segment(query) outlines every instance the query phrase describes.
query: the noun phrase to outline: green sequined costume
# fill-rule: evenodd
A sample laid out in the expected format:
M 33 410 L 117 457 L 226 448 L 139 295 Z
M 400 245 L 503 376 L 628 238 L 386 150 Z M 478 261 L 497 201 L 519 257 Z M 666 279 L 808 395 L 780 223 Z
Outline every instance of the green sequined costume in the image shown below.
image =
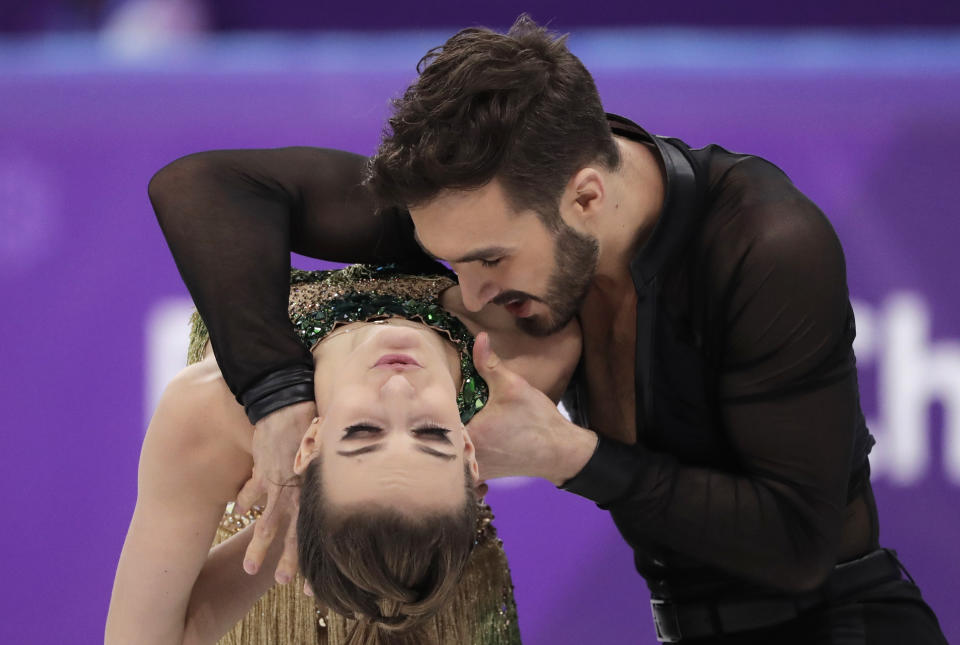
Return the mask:
M 471 357 L 473 338 L 461 322 L 440 307 L 439 295 L 455 283 L 447 276 L 409 276 L 392 267 L 373 267 L 357 265 L 338 271 L 291 271 L 289 316 L 301 338 L 311 348 L 337 327 L 352 322 L 401 317 L 430 326 L 456 346 L 461 358 L 462 387 L 457 399 L 464 423 L 487 401 L 487 386 L 475 371 Z M 519 645 L 520 641 L 511 577 L 501 541 L 497 538 L 489 507 L 482 503 L 478 519 L 476 544 L 453 600 L 426 624 L 424 645 Z M 332 612 L 321 614 L 302 592 L 303 580 L 299 574 L 290 585 L 276 586 L 257 602 L 245 618 L 220 641 L 220 645 L 343 645 L 354 623 Z M 217 533 L 217 544 L 254 521 L 256 514 L 238 515 L 227 511 Z M 208 336 L 204 323 L 195 314 L 188 358 L 189 364 L 202 359 Z

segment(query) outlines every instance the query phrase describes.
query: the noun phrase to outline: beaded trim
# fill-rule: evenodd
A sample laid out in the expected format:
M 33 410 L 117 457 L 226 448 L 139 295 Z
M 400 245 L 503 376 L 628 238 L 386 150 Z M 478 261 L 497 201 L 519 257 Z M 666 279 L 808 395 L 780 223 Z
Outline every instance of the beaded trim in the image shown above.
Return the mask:
M 317 304 L 315 309 L 297 313 L 292 317 L 296 333 L 310 349 L 338 327 L 355 322 L 371 322 L 396 317 L 400 317 L 422 323 L 441 333 L 457 347 L 459 352 L 462 383 L 457 402 L 462 422 L 466 424 L 486 402 L 489 394 L 487 385 L 477 372 L 472 361 L 473 337 L 464 325 L 454 316 L 441 307 L 435 295 L 431 300 L 403 298 L 376 290 L 366 292 L 351 290 L 359 280 L 398 280 L 418 277 L 405 275 L 394 265 L 378 266 L 357 265 L 340 271 L 291 271 L 291 284 L 318 282 L 337 285 L 343 288 L 342 294 L 331 300 Z

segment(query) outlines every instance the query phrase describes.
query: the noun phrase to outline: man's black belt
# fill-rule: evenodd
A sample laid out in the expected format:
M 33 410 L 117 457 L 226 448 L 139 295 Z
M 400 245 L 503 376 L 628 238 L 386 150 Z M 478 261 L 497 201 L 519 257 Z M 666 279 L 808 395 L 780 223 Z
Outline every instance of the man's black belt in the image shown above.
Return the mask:
M 658 641 L 672 644 L 684 640 L 731 634 L 769 627 L 786 622 L 821 604 L 833 601 L 883 583 L 901 579 L 901 566 L 894 550 L 878 549 L 858 559 L 837 565 L 822 586 L 811 592 L 788 596 L 759 597 L 711 602 L 698 601 L 674 602 L 668 599 L 651 598 L 651 605 Z

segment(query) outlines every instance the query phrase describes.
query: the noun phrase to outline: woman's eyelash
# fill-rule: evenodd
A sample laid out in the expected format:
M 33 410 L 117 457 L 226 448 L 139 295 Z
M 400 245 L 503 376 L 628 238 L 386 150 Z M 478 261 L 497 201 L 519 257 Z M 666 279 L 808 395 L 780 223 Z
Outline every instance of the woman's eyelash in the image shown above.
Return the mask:
M 449 429 L 438 426 L 425 426 L 416 429 L 414 432 L 418 435 L 428 435 L 440 437 L 446 437 L 449 433 Z
M 346 428 L 344 436 L 349 437 L 357 434 L 363 432 L 374 434 L 381 432 L 381 428 L 367 423 L 361 423 L 352 425 Z
M 501 257 L 497 259 L 489 260 L 480 260 L 481 265 L 484 267 L 493 267 L 500 263 Z
M 348 437 L 356 435 L 359 433 L 369 433 L 372 435 L 382 432 L 382 428 L 368 423 L 360 423 L 349 426 L 345 429 L 344 436 Z M 450 430 L 439 425 L 427 425 L 413 429 L 413 433 L 419 436 L 426 435 L 445 438 L 449 434 Z

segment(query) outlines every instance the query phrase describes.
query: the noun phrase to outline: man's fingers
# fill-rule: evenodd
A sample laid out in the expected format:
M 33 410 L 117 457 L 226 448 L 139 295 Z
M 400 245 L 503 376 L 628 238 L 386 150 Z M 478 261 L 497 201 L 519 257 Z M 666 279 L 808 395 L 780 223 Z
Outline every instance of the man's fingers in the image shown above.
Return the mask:
M 473 354 L 474 362 L 477 369 L 483 376 L 496 369 L 500 362 L 499 358 L 493 351 L 490 342 L 490 338 L 488 332 L 480 332 L 477 336 L 474 343 Z
M 235 510 L 238 513 L 243 514 L 250 510 L 262 497 L 265 491 L 260 481 L 252 476 L 243 486 L 237 495 Z
M 292 580 L 296 573 L 298 565 L 297 536 L 296 529 L 297 525 L 296 518 L 296 512 L 291 513 L 288 528 L 284 543 L 284 549 L 275 574 L 275 580 L 281 584 L 287 584 Z
M 480 332 L 476 337 L 473 350 L 474 364 L 478 372 L 489 385 L 492 398 L 495 392 L 502 394 L 512 391 L 514 387 L 525 381 L 506 367 L 492 348 L 488 332 Z
M 279 514 L 275 512 L 276 506 L 276 497 L 270 497 L 264 512 L 255 524 L 253 537 L 246 551 L 243 566 L 247 573 L 253 575 L 258 572 L 276 533 L 279 520 Z

